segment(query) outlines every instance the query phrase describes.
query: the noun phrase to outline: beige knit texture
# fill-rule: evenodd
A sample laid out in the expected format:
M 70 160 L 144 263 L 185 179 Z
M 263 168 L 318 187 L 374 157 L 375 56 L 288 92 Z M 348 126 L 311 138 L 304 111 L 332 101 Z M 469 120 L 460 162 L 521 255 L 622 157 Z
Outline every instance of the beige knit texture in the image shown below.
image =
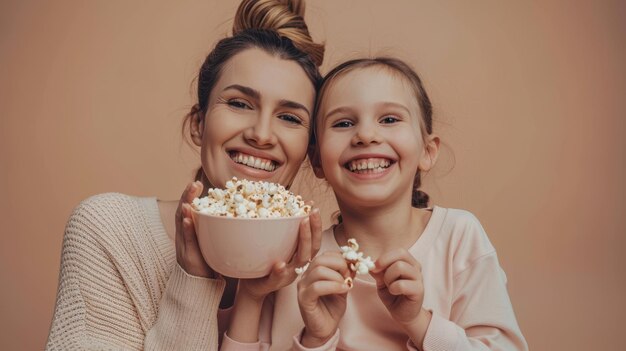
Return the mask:
M 156 198 L 140 198 L 111 193 L 94 196 L 82 202 L 74 211 L 67 224 L 63 243 L 57 300 L 46 350 L 218 350 L 217 311 L 224 286 L 224 281 L 194 277 L 185 273 L 176 262 L 174 246 L 165 231 L 161 222 Z

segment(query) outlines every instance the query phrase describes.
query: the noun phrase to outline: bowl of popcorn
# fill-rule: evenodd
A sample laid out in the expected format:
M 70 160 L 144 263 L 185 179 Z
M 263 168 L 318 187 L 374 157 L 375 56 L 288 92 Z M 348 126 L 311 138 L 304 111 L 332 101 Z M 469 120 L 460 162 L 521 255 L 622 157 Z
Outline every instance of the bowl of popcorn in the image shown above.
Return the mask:
M 298 239 L 299 223 L 310 214 L 311 207 L 305 203 L 300 196 L 294 194 L 281 185 L 269 182 L 242 180 L 233 178 L 226 183 L 226 189 L 214 188 L 209 189 L 205 197 L 194 199 L 192 203 L 192 214 L 199 245 L 203 256 L 208 265 L 217 272 L 225 276 L 237 278 L 258 278 L 269 274 L 274 264 L 281 261 L 288 262 L 295 251 Z

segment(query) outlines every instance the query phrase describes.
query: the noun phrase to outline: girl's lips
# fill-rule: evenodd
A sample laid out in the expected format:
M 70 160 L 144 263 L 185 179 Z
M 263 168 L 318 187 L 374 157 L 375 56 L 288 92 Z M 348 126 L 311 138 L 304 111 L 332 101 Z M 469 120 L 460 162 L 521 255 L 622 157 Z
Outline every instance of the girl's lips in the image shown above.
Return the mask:
M 359 180 L 374 180 L 385 177 L 386 175 L 390 173 L 395 166 L 397 162 L 392 162 L 386 167 L 379 167 L 371 169 L 370 168 L 364 169 L 358 170 L 360 169 L 351 170 L 347 167 L 344 167 L 345 172 L 349 173 L 349 176 Z
M 377 173 L 395 163 L 395 161 L 388 158 L 374 157 L 367 158 L 363 158 L 353 159 L 344 165 L 345 168 L 352 172 L 361 173 L 366 173 L 370 171 Z

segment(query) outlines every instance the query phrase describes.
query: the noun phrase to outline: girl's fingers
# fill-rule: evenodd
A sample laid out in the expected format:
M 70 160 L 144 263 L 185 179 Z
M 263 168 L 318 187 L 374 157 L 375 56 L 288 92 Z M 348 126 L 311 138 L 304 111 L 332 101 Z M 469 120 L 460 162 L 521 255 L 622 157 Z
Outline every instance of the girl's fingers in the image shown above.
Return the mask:
M 404 296 L 410 300 L 419 300 L 418 296 L 423 296 L 423 290 L 422 286 L 418 281 L 410 280 L 398 280 L 389 285 L 388 288 L 389 293 L 396 296 Z M 411 298 L 415 296 L 415 299 Z
M 302 301 L 316 301 L 320 297 L 330 295 L 334 295 L 343 294 L 347 293 L 351 288 L 344 282 L 321 280 L 323 281 L 317 281 L 312 284 L 307 286 L 300 291 L 300 297 Z
M 389 286 L 395 281 L 404 279 L 407 280 L 418 280 L 421 275 L 419 271 L 415 267 L 404 261 L 397 261 L 392 264 L 384 271 L 383 276 L 383 280 L 385 285 Z
M 309 269 L 299 283 L 299 285 L 305 287 L 310 285 L 318 281 L 330 281 L 343 282 L 347 276 L 340 272 L 324 266 L 317 266 Z
M 317 266 L 325 267 L 337 272 L 345 278 L 352 275 L 347 262 L 339 252 L 327 252 L 315 257 L 311 263 L 307 272 L 314 272 Z
M 389 266 L 398 261 L 403 261 L 414 267 L 416 270 L 421 272 L 421 266 L 417 260 L 405 249 L 401 248 L 387 252 L 380 256 L 376 261 L 376 266 L 373 271 L 377 273 L 387 270 Z

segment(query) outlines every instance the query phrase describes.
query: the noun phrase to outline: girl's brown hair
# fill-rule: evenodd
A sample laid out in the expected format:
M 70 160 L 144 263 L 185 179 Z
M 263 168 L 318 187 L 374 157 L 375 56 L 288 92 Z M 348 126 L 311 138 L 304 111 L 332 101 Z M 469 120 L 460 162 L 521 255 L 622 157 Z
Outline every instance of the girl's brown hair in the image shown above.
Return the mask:
M 395 58 L 385 57 L 378 57 L 376 58 L 366 58 L 347 61 L 333 68 L 324 78 L 319 89 L 314 111 L 314 115 L 319 114 L 321 103 L 330 85 L 338 78 L 353 70 L 371 67 L 380 67 L 385 68 L 394 73 L 398 74 L 405 79 L 413 89 L 414 94 L 421 112 L 422 120 L 420 124 L 423 140 L 433 132 L 432 105 L 430 100 L 417 73 L 407 64 L 401 60 Z M 421 172 L 418 170 L 414 178 L 413 186 L 412 203 L 412 207 L 423 208 L 428 207 L 429 197 L 427 194 L 419 189 L 421 185 Z M 311 140 L 311 146 L 309 149 L 309 157 L 313 166 L 320 167 L 319 149 L 315 144 L 315 136 Z M 317 122 L 314 126 L 314 135 L 316 134 Z
M 307 75 L 317 91 L 322 79 L 319 68 L 322 63 L 324 54 L 324 44 L 314 43 L 304 19 L 305 6 L 303 0 L 243 0 L 237 10 L 234 20 L 233 35 L 219 41 L 208 55 L 200 69 L 197 79 L 197 103 L 193 105 L 190 112 L 184 117 L 182 135 L 187 138 L 186 130 L 191 126 L 194 118 L 203 119 L 206 113 L 210 94 L 226 62 L 235 55 L 247 49 L 254 48 L 261 49 L 270 54 L 285 60 L 290 60 L 299 64 Z M 201 166 L 196 173 L 195 180 L 202 181 L 205 190 L 211 186 Z

